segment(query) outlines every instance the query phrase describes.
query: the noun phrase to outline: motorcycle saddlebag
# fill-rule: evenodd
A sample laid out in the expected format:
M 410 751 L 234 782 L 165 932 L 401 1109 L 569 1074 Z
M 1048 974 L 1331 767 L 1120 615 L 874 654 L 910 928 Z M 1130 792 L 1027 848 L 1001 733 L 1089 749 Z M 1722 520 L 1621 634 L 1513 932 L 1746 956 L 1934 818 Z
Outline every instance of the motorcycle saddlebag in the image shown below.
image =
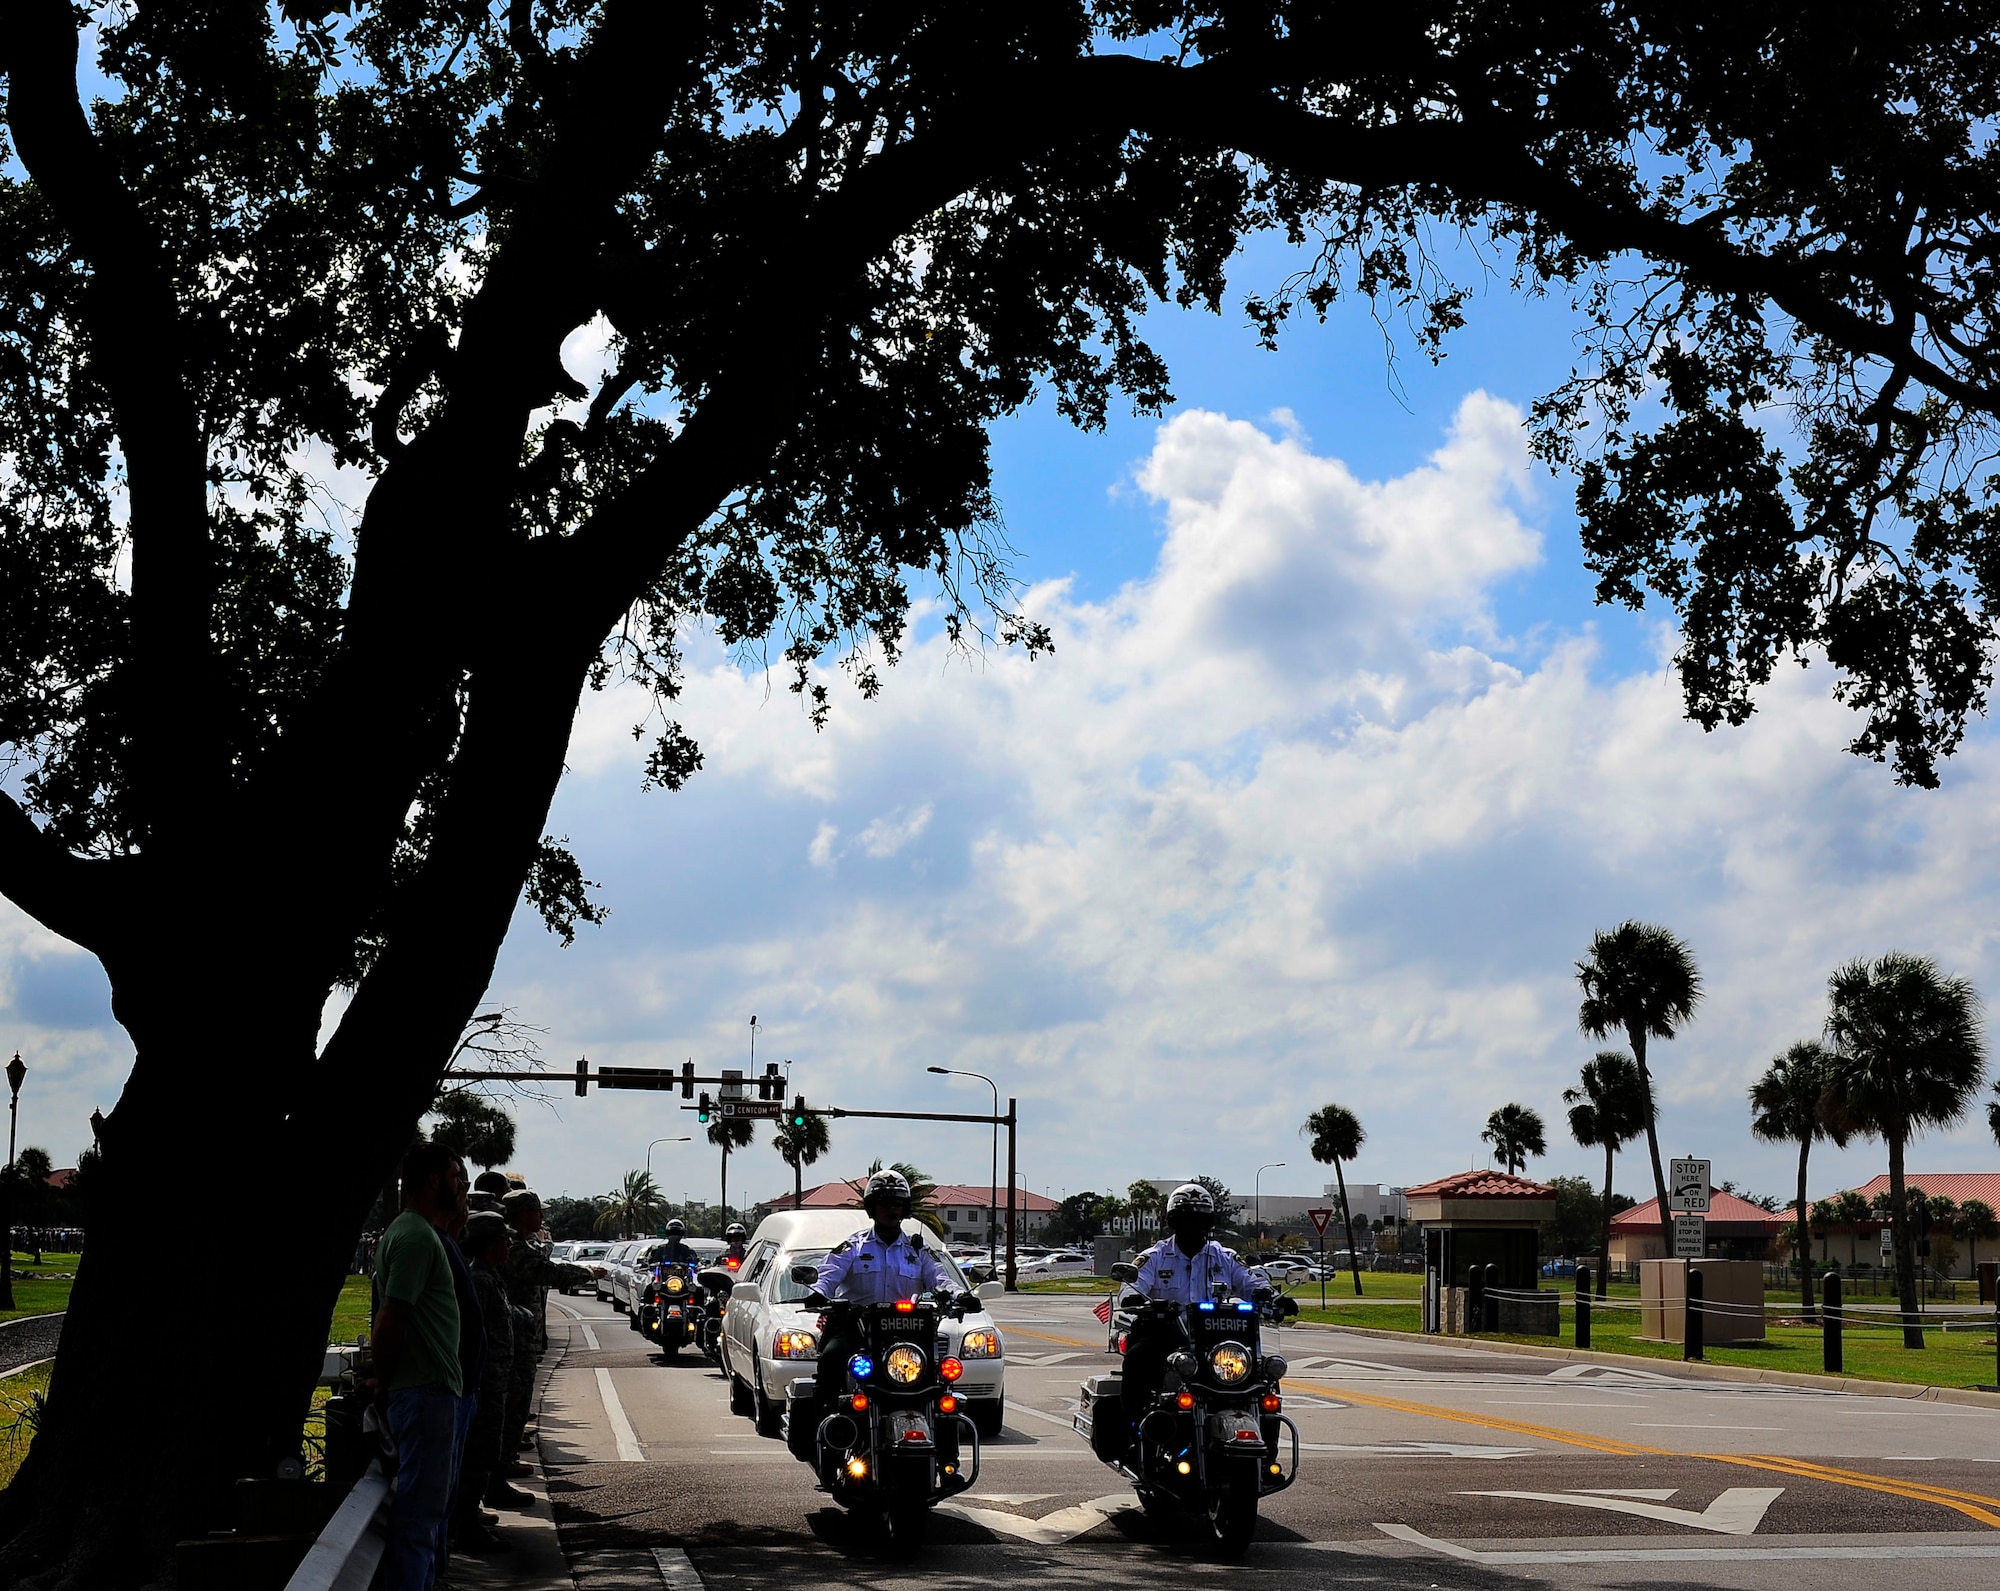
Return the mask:
M 819 1418 L 816 1394 L 816 1381 L 812 1378 L 798 1378 L 787 1386 L 783 1426 L 784 1437 L 788 1450 L 803 1463 L 815 1464 L 817 1460 L 817 1430 Z
M 1081 1384 L 1078 1408 L 1073 1421 L 1074 1429 L 1089 1440 L 1093 1451 L 1102 1462 L 1113 1463 L 1123 1456 L 1129 1440 L 1129 1430 L 1121 1398 L 1122 1377 L 1114 1372 L 1087 1377 Z

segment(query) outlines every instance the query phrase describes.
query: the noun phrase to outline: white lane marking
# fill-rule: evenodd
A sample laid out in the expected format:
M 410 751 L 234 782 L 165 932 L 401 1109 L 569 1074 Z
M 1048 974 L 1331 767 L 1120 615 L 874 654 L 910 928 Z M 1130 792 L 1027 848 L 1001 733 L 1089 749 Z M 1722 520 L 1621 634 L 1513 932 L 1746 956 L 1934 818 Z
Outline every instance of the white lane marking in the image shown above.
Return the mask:
M 936 1512 L 949 1512 L 995 1532 L 1039 1546 L 1059 1546 L 1102 1523 L 1112 1514 L 1137 1507 L 1137 1499 L 1128 1493 L 1100 1498 L 1051 1513 L 1039 1519 L 1031 1519 L 952 1501 L 939 1504 Z
M 1742 1536 L 1752 1535 L 1773 1502 L 1783 1494 L 1783 1488 L 1728 1488 L 1704 1510 L 1700 1511 L 1608 1496 L 1520 1491 L 1466 1491 L 1458 1495 L 1513 1498 L 1605 1510 L 1714 1532 Z
M 608 1369 L 598 1368 L 595 1373 L 597 1386 L 616 1445 L 617 1458 L 621 1461 L 634 1462 L 646 1462 L 646 1456 L 631 1426 L 617 1394 Z
M 1630 1422 L 1636 1427 L 1674 1429 L 1736 1430 L 1747 1431 L 1780 1432 L 1787 1428 L 1760 1425 L 1715 1424 L 1706 1422 L 1692 1423 L 1654 1422 Z
M 1739 1563 L 1764 1559 L 1795 1561 L 1823 1560 L 1976 1559 L 2000 1558 L 2000 1545 L 1949 1545 L 1914 1542 L 1904 1535 L 1884 1540 L 1881 1544 L 1721 1548 L 1649 1547 L 1610 1549 L 1482 1551 L 1427 1536 L 1406 1525 L 1377 1523 L 1374 1528 L 1391 1537 L 1457 1559 L 1490 1566 L 1633 1563 Z M 1323 1550 L 1341 1550 L 1347 1543 L 1313 1542 L 1304 1545 Z
M 1073 1430 L 1070 1418 L 1046 1412 L 1008 1399 L 1005 1406 L 1008 1414 L 1021 1414 L 1055 1424 L 1066 1430 Z
M 583 1318 L 580 1312 L 559 1301 L 551 1300 L 556 1308 L 573 1320 L 579 1320 Z
M 705 1591 L 703 1582 L 683 1548 L 652 1548 L 652 1553 L 666 1591 Z
M 738 1458 L 779 1459 L 791 1460 L 792 1456 L 787 1450 L 779 1449 L 759 1448 L 761 1449 L 708 1449 L 710 1456 L 724 1456 Z

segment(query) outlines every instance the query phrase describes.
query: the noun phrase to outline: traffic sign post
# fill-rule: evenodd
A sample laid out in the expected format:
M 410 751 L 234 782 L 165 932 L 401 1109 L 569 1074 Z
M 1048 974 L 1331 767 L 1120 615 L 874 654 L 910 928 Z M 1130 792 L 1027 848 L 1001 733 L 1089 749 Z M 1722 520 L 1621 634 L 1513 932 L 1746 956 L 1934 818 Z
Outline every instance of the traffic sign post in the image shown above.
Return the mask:
M 1314 1208 L 1307 1212 L 1314 1225 L 1320 1240 L 1319 1244 L 1321 1261 L 1320 1269 L 1321 1309 L 1327 1308 L 1326 1291 L 1326 1252 L 1325 1237 L 1329 1223 L 1335 1212 L 1326 1208 Z
M 1706 1214 L 1711 1208 L 1711 1161 L 1707 1159 L 1672 1159 L 1669 1182 L 1669 1208 L 1672 1212 Z
M 1673 1242 L 1672 1257 L 1678 1259 L 1700 1259 L 1705 1257 L 1705 1218 L 1701 1215 L 1682 1214 L 1673 1217 Z

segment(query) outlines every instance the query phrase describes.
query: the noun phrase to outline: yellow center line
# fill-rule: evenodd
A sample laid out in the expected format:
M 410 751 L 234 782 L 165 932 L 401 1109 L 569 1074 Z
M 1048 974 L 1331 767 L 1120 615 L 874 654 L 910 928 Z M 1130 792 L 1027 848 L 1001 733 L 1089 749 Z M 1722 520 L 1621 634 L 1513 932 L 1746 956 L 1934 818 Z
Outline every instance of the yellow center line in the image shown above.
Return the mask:
M 1620 1456 L 1657 1456 L 1700 1459 L 1739 1467 L 1776 1472 L 1926 1502 L 1955 1511 L 1986 1525 L 2000 1530 L 2000 1498 L 1874 1476 L 1777 1456 L 1687 1453 L 1476 1414 L 1446 1407 L 1416 1404 L 1322 1384 L 1294 1382 L 1298 1389 L 1384 1410 L 1452 1421 Z
M 1086 1341 L 1034 1331 L 1001 1322 L 1000 1327 L 1005 1335 L 1017 1335 L 1074 1347 L 1104 1350 L 1106 1345 L 1101 1342 Z

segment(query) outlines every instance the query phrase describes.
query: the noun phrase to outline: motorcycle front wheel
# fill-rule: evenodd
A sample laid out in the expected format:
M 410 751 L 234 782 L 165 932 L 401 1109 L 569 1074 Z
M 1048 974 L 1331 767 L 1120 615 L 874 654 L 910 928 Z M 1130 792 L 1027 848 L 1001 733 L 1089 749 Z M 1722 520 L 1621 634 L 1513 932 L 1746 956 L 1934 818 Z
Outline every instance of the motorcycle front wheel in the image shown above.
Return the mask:
M 1254 1537 L 1258 1516 L 1256 1495 L 1232 1488 L 1218 1493 L 1209 1506 L 1209 1524 L 1217 1552 L 1224 1558 L 1237 1558 L 1245 1553 Z
M 899 1498 L 885 1503 L 882 1514 L 886 1539 L 892 1551 L 899 1554 L 913 1553 L 922 1545 L 927 1529 L 930 1509 L 920 1500 Z

